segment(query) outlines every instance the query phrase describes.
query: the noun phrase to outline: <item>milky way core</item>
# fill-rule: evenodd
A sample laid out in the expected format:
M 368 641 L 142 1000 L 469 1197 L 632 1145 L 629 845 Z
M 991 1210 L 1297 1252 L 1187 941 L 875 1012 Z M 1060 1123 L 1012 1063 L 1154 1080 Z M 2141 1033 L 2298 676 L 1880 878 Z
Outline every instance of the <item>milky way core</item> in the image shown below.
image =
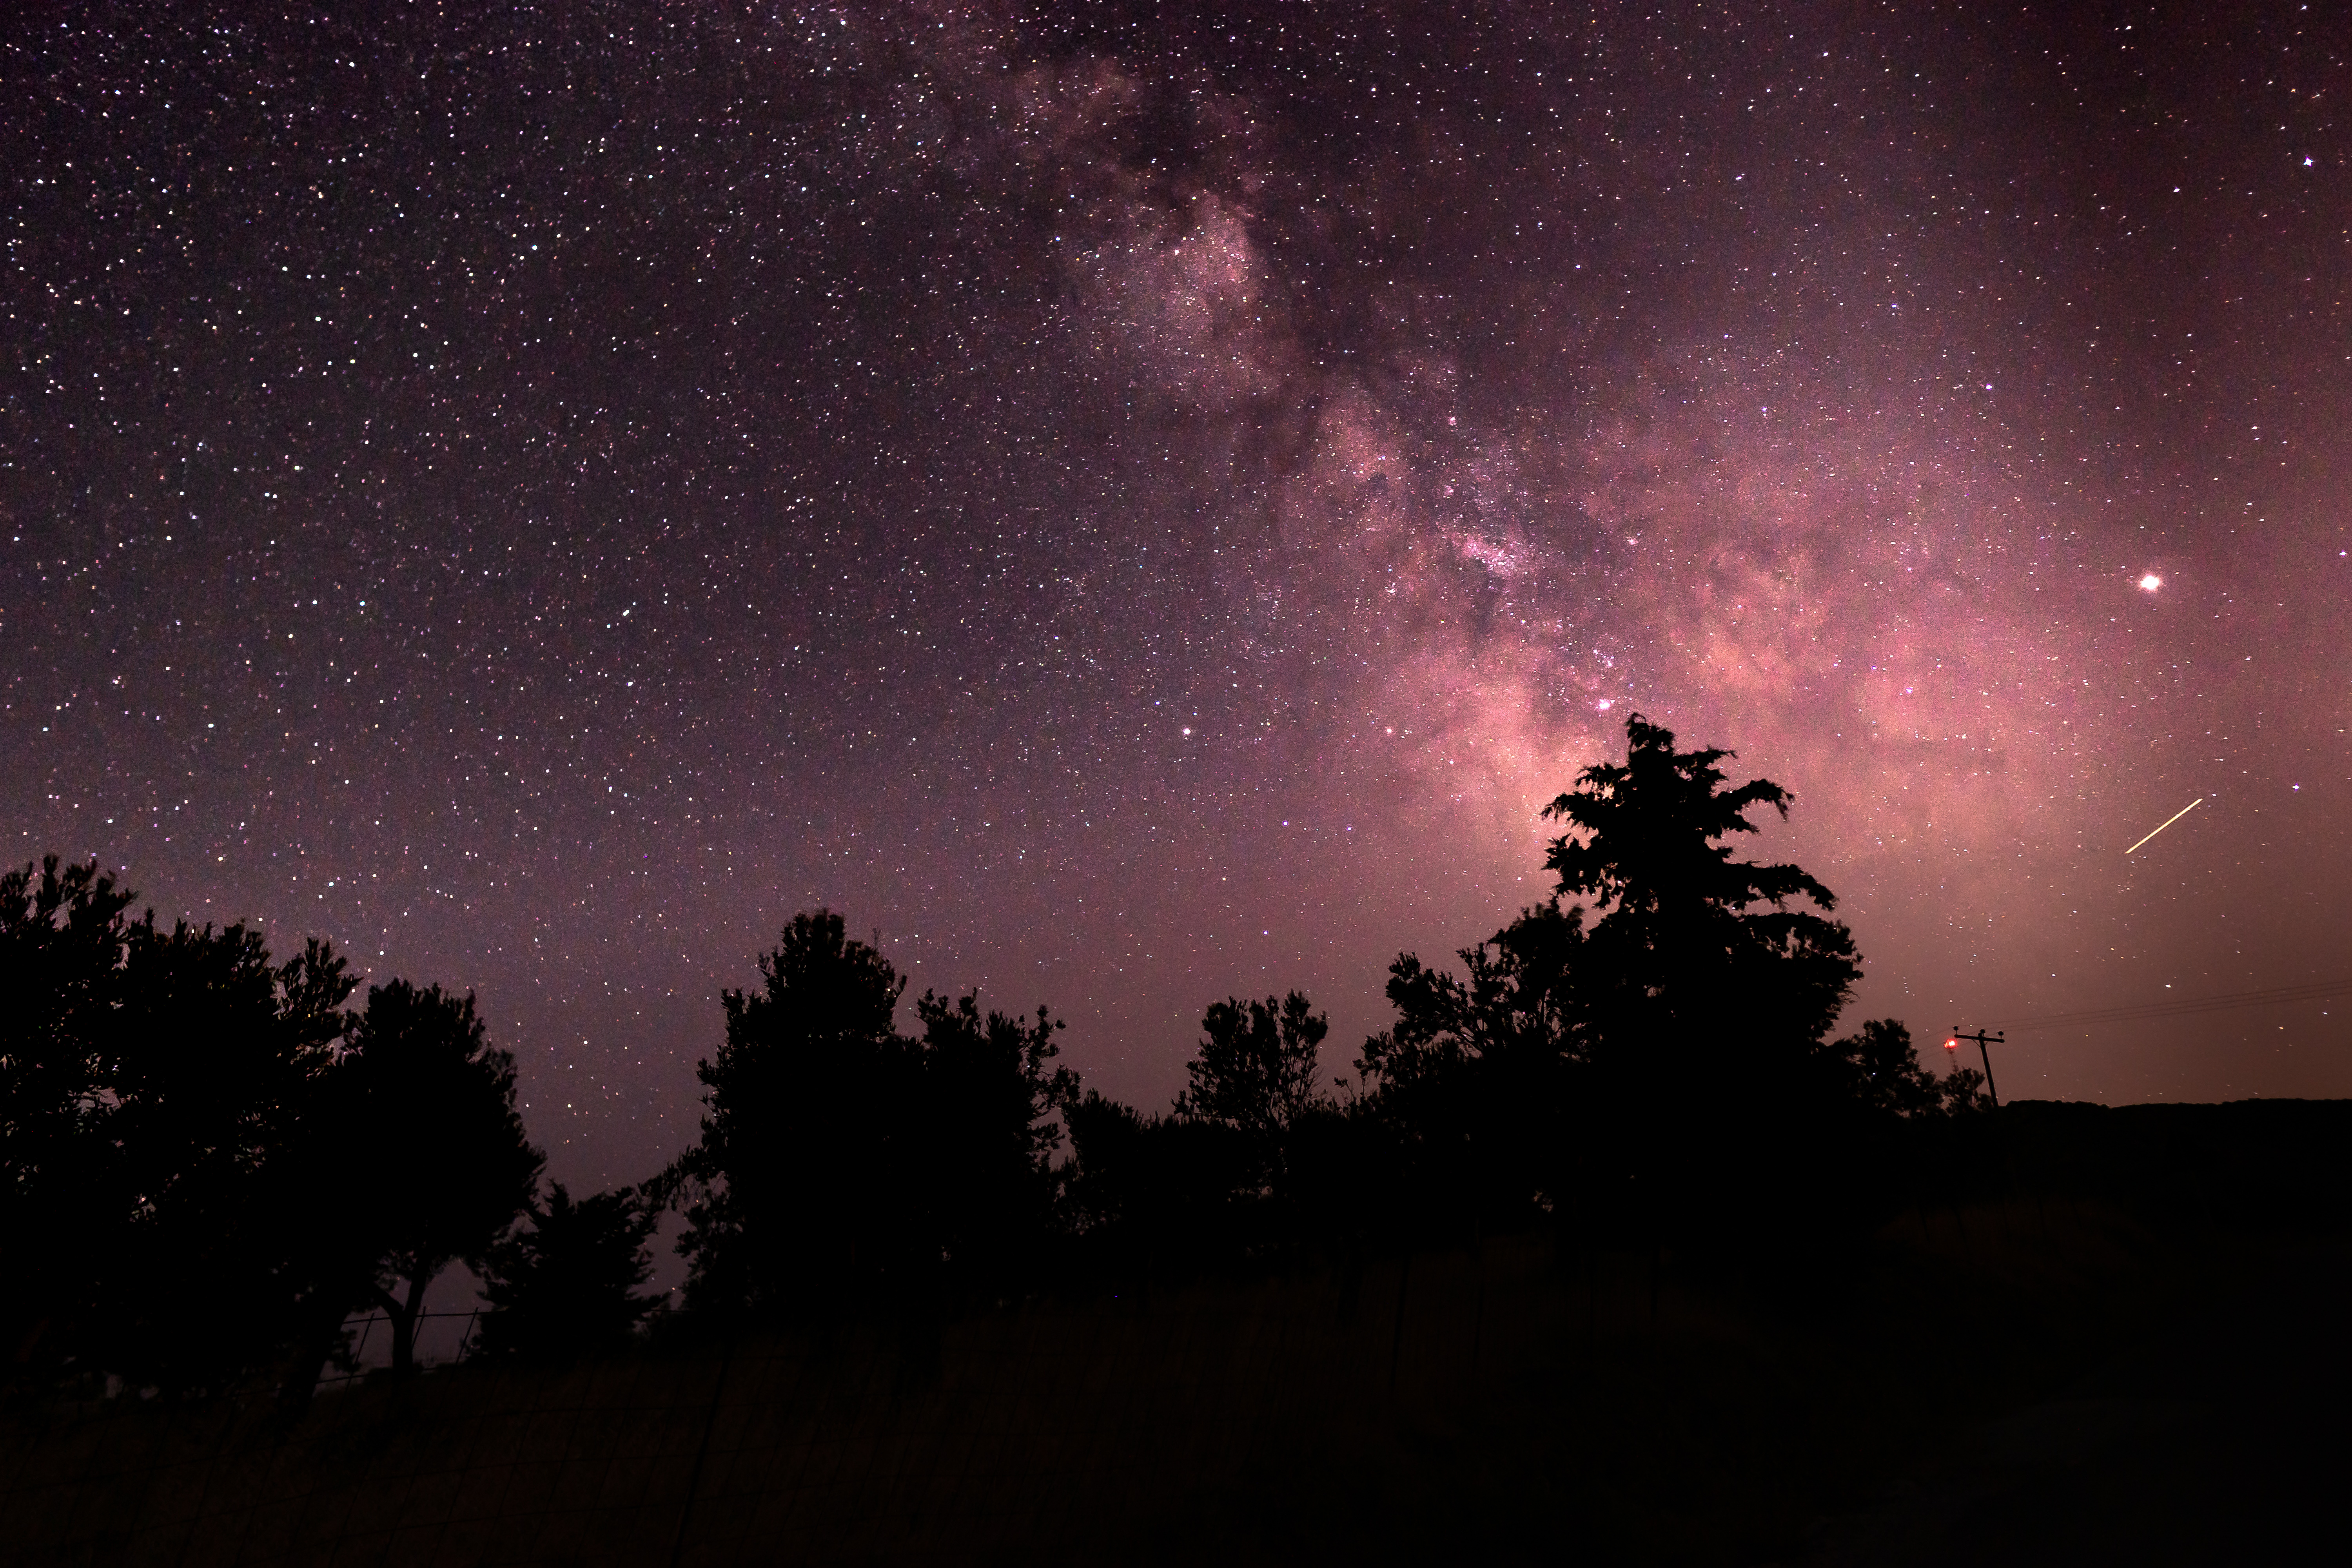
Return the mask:
M 166 914 L 331 937 L 368 971 L 473 988 L 522 1066 L 528 1120 L 568 1181 L 634 1180 L 685 1145 L 719 1004 L 795 910 L 832 906 L 924 986 L 1065 1016 L 1067 1060 L 1114 1094 L 1164 1104 L 1211 1000 L 1301 987 L 1332 1016 L 1335 1072 L 1384 1018 L 1383 969 L 1402 948 L 1439 958 L 1545 894 L 1541 808 L 1643 713 L 1795 792 L 1753 844 L 1833 888 L 1869 970 L 1852 1016 L 2005 1029 L 2005 1094 L 2120 1100 L 2352 1094 L 2352 997 L 2306 994 L 2352 970 L 2352 21 L 2342 7 L 862 5 L 614 5 L 570 7 L 45 6 L 5 42 L 5 396 L 0 396 L 0 788 L 14 858 L 97 856 Z M 2298 1000 L 2120 1023 L 2051 1023 L 2093 1010 L 2295 986 Z M 2124 847 L 2192 795 L 2203 806 L 2125 860 Z

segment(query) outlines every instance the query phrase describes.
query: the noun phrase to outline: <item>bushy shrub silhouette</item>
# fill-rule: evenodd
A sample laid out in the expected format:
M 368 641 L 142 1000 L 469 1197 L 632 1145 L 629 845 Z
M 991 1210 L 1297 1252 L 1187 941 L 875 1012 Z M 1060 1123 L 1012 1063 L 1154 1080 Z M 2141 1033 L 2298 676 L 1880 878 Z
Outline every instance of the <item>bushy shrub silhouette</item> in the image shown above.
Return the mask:
M 474 1353 L 487 1359 L 562 1363 L 616 1353 L 628 1348 L 660 1299 L 640 1293 L 651 1275 L 650 1245 L 660 1214 L 628 1186 L 574 1201 L 562 1183 L 553 1183 L 544 1201 L 531 1203 L 529 1227 L 519 1227 L 490 1247 L 482 1263 L 484 1310 Z

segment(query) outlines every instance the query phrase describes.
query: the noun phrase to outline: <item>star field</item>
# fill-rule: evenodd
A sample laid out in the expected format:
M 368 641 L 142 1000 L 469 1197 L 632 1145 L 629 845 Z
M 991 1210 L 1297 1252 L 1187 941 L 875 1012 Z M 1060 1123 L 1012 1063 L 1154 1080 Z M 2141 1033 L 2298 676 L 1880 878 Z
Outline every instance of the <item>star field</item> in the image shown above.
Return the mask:
M 1475 942 L 1542 891 L 1539 808 L 1643 711 L 1798 794 L 1761 842 L 1834 888 L 1870 969 L 1858 1006 L 1917 1032 L 2352 976 L 2352 26 L 2330 7 L 1115 5 L 612 5 L 41 7 L 2 45 L 0 270 L 0 825 L 14 858 L 96 855 L 170 914 L 331 936 L 369 971 L 473 988 L 521 1064 L 528 1118 L 565 1180 L 634 1180 L 686 1142 L 719 1003 L 795 910 L 830 904 L 924 985 L 1067 1016 L 1067 1059 L 1110 1091 L 1153 1104 L 1173 1092 L 1208 1001 L 1298 985 L 1332 1013 L 1335 1068 L 1381 1020 L 1386 962 Z M 1997 1069 L 2004 1093 L 2116 1100 L 2352 1094 L 2352 995 L 2117 1026 L 2016 1030 Z M 2201 807 L 2126 860 L 2122 849 L 2194 797 Z

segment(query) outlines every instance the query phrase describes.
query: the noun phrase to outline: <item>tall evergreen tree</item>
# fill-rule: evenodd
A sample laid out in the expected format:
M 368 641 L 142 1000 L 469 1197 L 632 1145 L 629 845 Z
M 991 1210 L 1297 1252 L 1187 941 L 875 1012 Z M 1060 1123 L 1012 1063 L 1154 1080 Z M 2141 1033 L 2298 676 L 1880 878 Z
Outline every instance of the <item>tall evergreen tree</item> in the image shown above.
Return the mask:
M 688 1225 L 679 1247 L 690 1261 L 687 1304 L 695 1310 L 824 1317 L 879 1303 L 938 1302 L 942 1287 L 1000 1291 L 1033 1273 L 1055 1219 L 1061 1114 L 1076 1095 L 1076 1076 L 1053 1065 L 1059 1025 L 1044 1007 L 1029 1017 L 981 1011 L 976 997 L 924 996 L 915 1006 L 921 1036 L 902 1037 L 894 1022 L 905 983 L 875 948 L 848 938 L 840 916 L 823 910 L 797 915 L 761 965 L 760 989 L 725 992 L 726 1039 L 716 1056 L 697 1065 L 706 1092 L 700 1140 L 661 1179 L 664 1198 L 684 1204 Z
M 1748 816 L 1759 806 L 1787 814 L 1788 792 L 1763 778 L 1727 789 L 1723 750 L 1676 751 L 1672 732 L 1635 714 L 1626 721 L 1627 760 L 1592 765 L 1543 813 L 1569 829 L 1550 842 L 1546 865 L 1559 879 L 1555 897 L 1465 954 L 1466 981 L 1428 971 L 1408 953 L 1392 967 L 1390 992 L 1400 1023 L 1369 1043 L 1362 1065 L 1380 1109 L 1411 1127 L 1423 1152 L 1452 1147 L 1459 1157 L 1438 1163 L 1494 1198 L 1521 1192 L 1546 1205 L 1568 1195 L 1678 1226 L 1725 1210 L 1733 1193 L 1758 1194 L 1812 1157 L 1805 1139 L 1865 1099 L 1875 1060 L 1886 1040 L 1858 1043 L 1844 1068 L 1825 1038 L 1861 973 L 1849 930 L 1832 919 L 1833 895 L 1799 867 L 1733 859 L 1732 838 L 1758 831 Z
M 1797 867 L 1734 860 L 1730 837 L 1758 832 L 1747 814 L 1762 805 L 1787 816 L 1790 796 L 1780 785 L 1760 778 L 1727 791 L 1723 750 L 1675 751 L 1674 733 L 1634 714 L 1627 718 L 1628 761 L 1585 769 L 1577 789 L 1556 797 L 1543 815 L 1570 826 L 1549 847 L 1546 865 L 1559 879 L 1558 896 L 1589 898 L 1596 913 L 1583 963 L 1583 1005 L 1597 1025 L 1590 1044 L 1599 1062 L 1636 1079 L 1680 1073 L 1736 1039 L 1785 1059 L 1825 1037 L 1861 973 L 1848 928 L 1827 918 L 1836 901 L 1826 887 Z M 1806 900 L 1821 912 L 1789 906 Z
M 775 950 L 760 960 L 760 987 L 722 992 L 726 1033 L 720 1049 L 696 1068 L 706 1090 L 700 1140 L 667 1173 L 665 1185 L 683 1199 L 688 1225 L 678 1246 L 689 1261 L 688 1305 L 709 1312 L 827 1313 L 874 1292 L 926 1261 L 908 1242 L 919 1205 L 914 1108 L 920 1099 L 921 1063 L 893 1021 L 905 982 L 874 947 L 847 938 L 841 916 L 821 910 L 794 917 Z

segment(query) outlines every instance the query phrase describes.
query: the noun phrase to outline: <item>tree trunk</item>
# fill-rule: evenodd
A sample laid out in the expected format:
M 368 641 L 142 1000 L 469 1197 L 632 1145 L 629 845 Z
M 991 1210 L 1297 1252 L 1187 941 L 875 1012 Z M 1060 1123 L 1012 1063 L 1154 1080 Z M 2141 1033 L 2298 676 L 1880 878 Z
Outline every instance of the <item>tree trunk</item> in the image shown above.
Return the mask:
M 280 1407 L 291 1415 L 307 1408 L 324 1373 L 348 1317 L 344 1309 L 312 1306 L 305 1310 L 306 1326 L 278 1392 Z
M 425 1289 L 431 1274 L 422 1272 L 407 1276 L 407 1297 L 404 1304 L 393 1290 L 378 1287 L 377 1297 L 385 1309 L 392 1335 L 392 1371 L 396 1378 L 405 1379 L 415 1369 L 415 1342 Z
M 411 1350 L 405 1308 L 394 1291 L 379 1286 L 375 1292 L 377 1302 L 383 1309 L 391 1339 L 392 1355 L 391 1367 L 395 1375 L 404 1375 L 410 1364 Z
M 401 1369 L 404 1374 L 415 1371 L 415 1346 L 421 1321 L 425 1294 L 431 1277 L 430 1273 L 421 1272 L 410 1277 L 407 1307 L 406 1331 L 403 1347 L 406 1364 Z

